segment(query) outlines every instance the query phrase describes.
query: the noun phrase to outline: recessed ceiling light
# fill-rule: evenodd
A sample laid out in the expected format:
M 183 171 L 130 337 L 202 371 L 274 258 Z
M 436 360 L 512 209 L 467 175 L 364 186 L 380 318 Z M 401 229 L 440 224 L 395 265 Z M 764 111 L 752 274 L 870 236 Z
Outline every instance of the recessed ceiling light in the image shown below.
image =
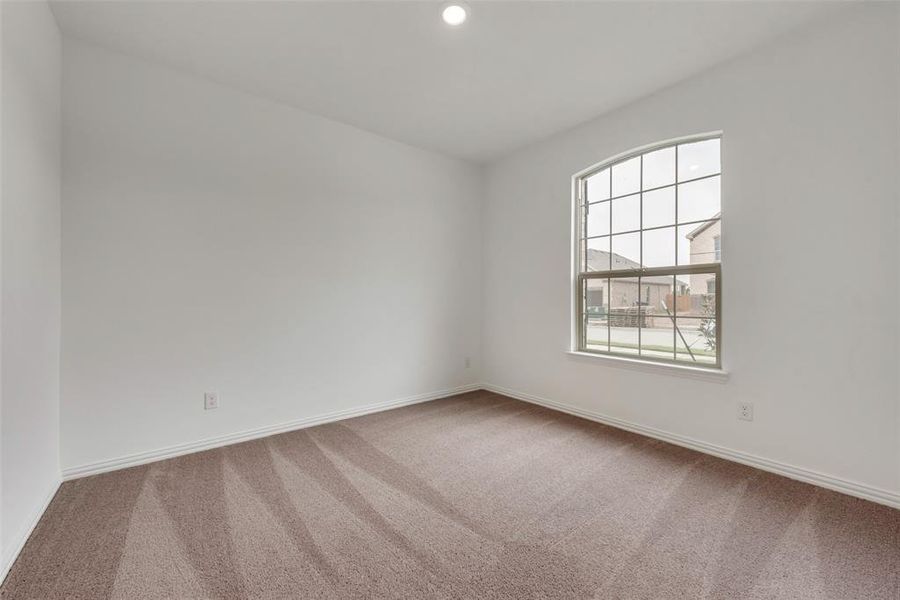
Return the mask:
M 467 7 L 461 3 L 448 3 L 442 8 L 441 17 L 446 24 L 453 26 L 461 25 L 467 19 L 468 13 Z

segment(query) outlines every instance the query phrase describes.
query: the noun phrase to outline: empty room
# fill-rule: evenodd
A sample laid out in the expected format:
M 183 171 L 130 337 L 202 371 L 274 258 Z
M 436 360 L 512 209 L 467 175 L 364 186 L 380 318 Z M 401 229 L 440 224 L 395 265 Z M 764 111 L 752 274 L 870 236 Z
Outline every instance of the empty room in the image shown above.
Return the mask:
M 0 279 L 0 596 L 1 600 L 286 599 L 900 600 L 900 1 L 132 0 L 0 0 Z

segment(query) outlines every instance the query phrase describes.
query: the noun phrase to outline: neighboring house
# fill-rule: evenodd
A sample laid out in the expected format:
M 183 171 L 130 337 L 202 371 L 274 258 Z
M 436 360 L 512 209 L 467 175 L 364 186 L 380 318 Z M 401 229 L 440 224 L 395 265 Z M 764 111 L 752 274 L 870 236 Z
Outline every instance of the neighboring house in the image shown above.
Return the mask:
M 649 313 L 665 315 L 667 308 L 671 311 L 673 306 L 673 278 L 668 276 L 641 277 L 639 286 L 638 277 L 615 278 L 610 280 L 610 289 L 607 290 L 606 280 L 595 281 L 596 287 L 587 291 L 586 306 L 589 315 L 604 316 L 609 313 L 609 309 L 623 309 L 641 306 L 648 307 Z M 587 257 L 589 269 L 594 271 L 605 270 L 610 263 L 610 253 L 589 248 Z M 614 253 L 611 255 L 613 271 L 640 267 L 639 263 Z M 678 279 L 677 284 L 679 295 L 686 294 L 688 283 Z
M 720 262 L 721 258 L 721 222 L 717 213 L 715 221 L 710 221 L 702 224 L 687 234 L 686 238 L 690 243 L 690 264 L 696 264 Z M 690 286 L 692 294 L 715 294 L 715 279 L 713 275 L 706 274 L 690 275 Z

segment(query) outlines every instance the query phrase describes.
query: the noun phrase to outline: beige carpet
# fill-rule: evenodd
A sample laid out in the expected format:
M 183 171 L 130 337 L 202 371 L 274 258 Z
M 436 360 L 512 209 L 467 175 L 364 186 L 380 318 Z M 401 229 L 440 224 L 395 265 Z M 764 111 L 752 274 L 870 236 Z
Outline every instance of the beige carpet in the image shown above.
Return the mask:
M 900 599 L 900 511 L 863 501 L 486 392 L 477 392 L 64 483 L 0 590 L 3 599 L 136 598 L 604 598 L 779 598 Z

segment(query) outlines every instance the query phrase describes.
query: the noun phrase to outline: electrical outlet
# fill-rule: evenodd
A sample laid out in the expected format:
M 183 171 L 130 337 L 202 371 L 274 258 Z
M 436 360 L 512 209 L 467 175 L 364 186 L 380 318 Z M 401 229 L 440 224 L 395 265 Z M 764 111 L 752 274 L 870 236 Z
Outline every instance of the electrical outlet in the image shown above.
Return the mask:
M 753 403 L 743 402 L 738 402 L 738 420 L 753 421 L 754 416 L 753 407 Z
M 469 369 L 471 366 L 471 361 L 470 357 L 465 357 L 464 363 L 464 367 L 465 369 Z
M 205 410 L 210 410 L 219 408 L 219 398 L 218 393 L 214 392 L 208 392 L 204 394 L 204 406 Z

